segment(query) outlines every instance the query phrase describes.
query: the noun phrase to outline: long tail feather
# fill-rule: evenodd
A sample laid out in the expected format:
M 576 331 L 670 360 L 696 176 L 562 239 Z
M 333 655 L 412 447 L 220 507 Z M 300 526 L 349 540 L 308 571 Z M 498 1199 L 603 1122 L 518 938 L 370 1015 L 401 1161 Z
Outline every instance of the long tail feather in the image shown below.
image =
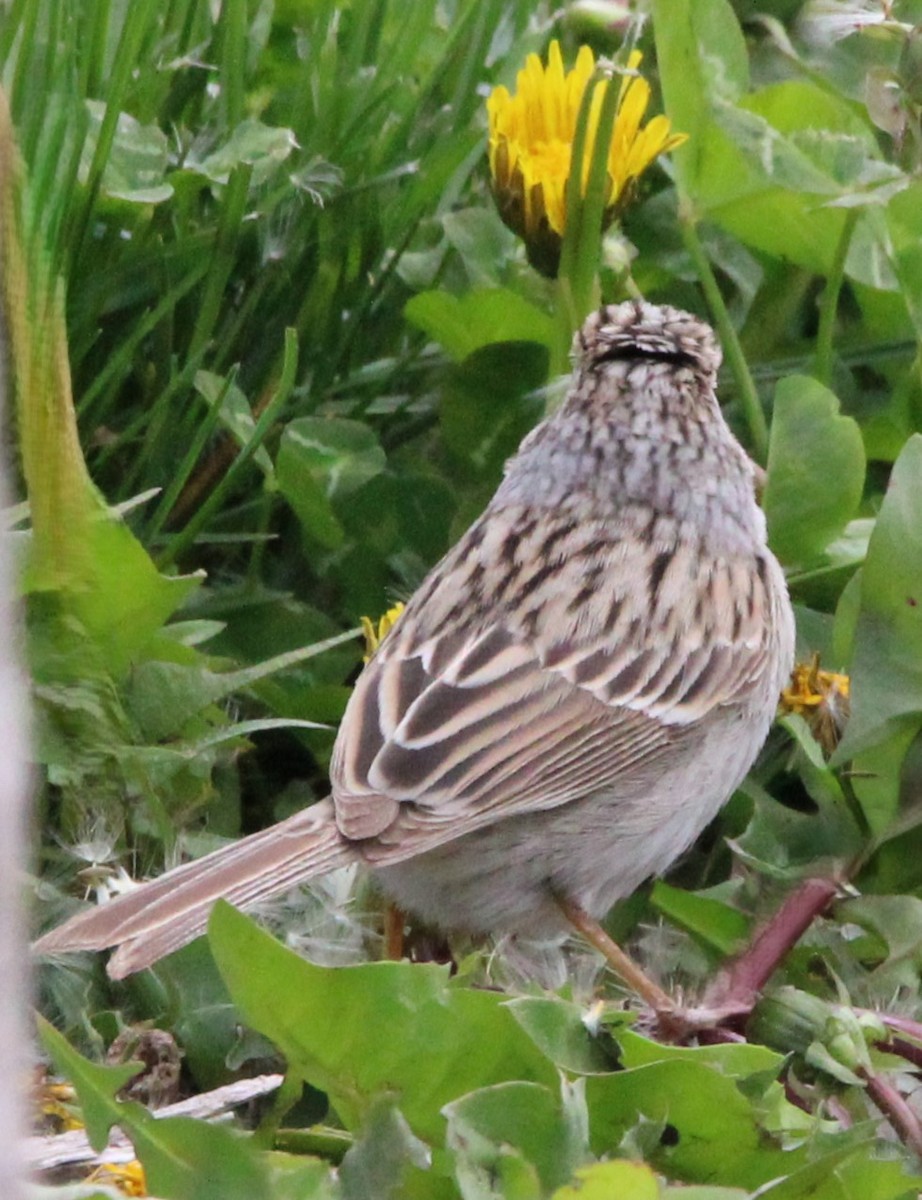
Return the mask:
M 220 898 L 244 908 L 355 860 L 356 850 L 340 835 L 334 820 L 332 804 L 328 799 L 263 831 L 176 868 L 118 898 L 76 916 L 42 936 L 32 947 L 37 954 L 119 947 L 107 966 L 111 978 L 119 979 L 148 966 L 202 934 L 215 901 Z

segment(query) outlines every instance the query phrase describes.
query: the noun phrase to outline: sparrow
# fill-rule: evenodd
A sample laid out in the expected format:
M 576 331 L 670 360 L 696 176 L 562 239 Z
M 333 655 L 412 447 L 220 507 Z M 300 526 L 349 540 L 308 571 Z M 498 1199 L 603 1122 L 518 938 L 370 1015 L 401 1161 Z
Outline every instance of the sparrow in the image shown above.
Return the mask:
M 445 932 L 555 938 L 594 927 L 615 902 L 667 868 L 688 848 L 742 781 L 766 738 L 793 661 L 794 621 L 782 570 L 767 545 L 765 518 L 755 499 L 758 469 L 730 431 L 714 394 L 720 351 L 711 329 L 693 314 L 632 300 L 592 313 L 574 339 L 572 380 L 563 404 L 524 439 L 484 513 L 428 575 L 360 676 L 348 703 L 332 755 L 329 798 L 267 829 L 172 870 L 47 932 L 34 947 L 41 953 L 118 947 L 107 968 L 116 979 L 147 966 L 201 934 L 219 896 L 243 908 L 356 860 L 371 869 L 383 893 L 406 911 Z

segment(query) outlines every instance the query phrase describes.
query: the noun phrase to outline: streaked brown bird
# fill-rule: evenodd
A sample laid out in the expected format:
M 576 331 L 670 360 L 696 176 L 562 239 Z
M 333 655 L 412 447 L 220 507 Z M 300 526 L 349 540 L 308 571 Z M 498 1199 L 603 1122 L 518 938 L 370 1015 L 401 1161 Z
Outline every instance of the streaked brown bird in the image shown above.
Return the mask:
M 332 761 L 330 798 L 266 830 L 169 872 L 114 901 L 78 915 L 38 940 L 38 952 L 117 947 L 108 971 L 117 978 L 147 966 L 199 935 L 218 896 L 244 907 L 357 859 L 371 867 L 386 896 L 441 930 L 558 937 L 575 924 L 600 945 L 606 940 L 594 921 L 648 877 L 666 869 L 696 838 L 745 776 L 764 741 L 793 660 L 794 622 L 782 571 L 766 544 L 765 520 L 755 500 L 755 467 L 724 422 L 713 388 L 721 354 L 710 329 L 695 317 L 668 307 L 630 302 L 592 314 L 574 341 L 575 375 L 563 406 L 525 438 L 484 514 L 429 574 L 358 681 L 343 718 Z M 617 967 L 656 1008 L 669 1005 L 666 995 L 614 956 Z

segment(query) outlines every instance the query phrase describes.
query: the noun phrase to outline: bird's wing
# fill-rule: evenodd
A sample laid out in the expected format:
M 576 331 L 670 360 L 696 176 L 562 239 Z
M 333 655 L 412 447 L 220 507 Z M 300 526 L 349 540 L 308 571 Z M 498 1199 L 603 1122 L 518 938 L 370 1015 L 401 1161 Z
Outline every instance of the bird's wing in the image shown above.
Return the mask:
M 754 695 L 770 692 L 774 611 L 772 564 L 761 557 L 714 556 L 662 518 L 642 537 L 635 528 L 583 525 L 545 512 L 533 527 L 519 510 L 488 513 L 445 561 L 436 585 L 420 591 L 358 683 L 343 723 L 332 767 L 333 792 L 340 829 L 349 837 L 378 837 L 387 845 L 413 827 L 447 841 L 506 815 L 555 807 L 604 789 L 631 788 L 694 747 L 700 720 L 730 702 L 744 708 Z

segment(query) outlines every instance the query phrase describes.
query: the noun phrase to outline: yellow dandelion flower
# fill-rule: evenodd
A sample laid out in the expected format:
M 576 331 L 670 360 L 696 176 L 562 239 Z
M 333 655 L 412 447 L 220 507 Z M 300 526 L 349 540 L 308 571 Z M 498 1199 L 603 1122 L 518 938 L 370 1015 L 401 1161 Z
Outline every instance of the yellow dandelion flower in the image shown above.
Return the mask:
M 57 1133 L 85 1128 L 80 1116 L 75 1092 L 71 1084 L 65 1083 L 53 1083 L 46 1080 L 39 1084 L 38 1104 L 42 1131 Z
M 566 187 L 579 110 L 586 89 L 596 70 L 596 61 L 589 46 L 581 46 L 573 69 L 565 73 L 559 43 L 555 40 L 550 43 L 547 67 L 532 53 L 518 75 L 515 95 L 500 85 L 487 98 L 489 126 L 489 159 L 493 191 L 502 220 L 525 241 L 531 264 L 549 276 L 556 274 L 566 222 Z M 658 115 L 642 126 L 650 98 L 650 84 L 636 72 L 642 60 L 641 52 L 633 51 L 622 81 L 609 155 L 605 213 L 606 226 L 629 200 L 636 181 L 657 157 L 686 141 L 686 135 L 671 132 L 670 121 Z M 599 79 L 593 89 L 582 172 L 582 188 L 586 189 L 605 86 Z
M 810 726 L 815 737 L 827 753 L 831 753 L 839 740 L 850 712 L 850 680 L 848 675 L 821 669 L 819 655 L 815 654 L 810 661 L 796 664 L 787 687 L 781 692 L 780 705 L 782 713 L 802 716 Z
M 128 1197 L 147 1197 L 148 1193 L 144 1169 L 139 1161 L 135 1160 L 124 1164 L 101 1163 L 84 1182 L 88 1184 L 107 1184 L 116 1188 Z
M 392 607 L 375 624 L 370 618 L 363 616 L 361 620 L 361 625 L 366 641 L 366 652 L 363 661 L 368 663 L 388 633 L 396 623 L 406 606 L 399 602 Z

